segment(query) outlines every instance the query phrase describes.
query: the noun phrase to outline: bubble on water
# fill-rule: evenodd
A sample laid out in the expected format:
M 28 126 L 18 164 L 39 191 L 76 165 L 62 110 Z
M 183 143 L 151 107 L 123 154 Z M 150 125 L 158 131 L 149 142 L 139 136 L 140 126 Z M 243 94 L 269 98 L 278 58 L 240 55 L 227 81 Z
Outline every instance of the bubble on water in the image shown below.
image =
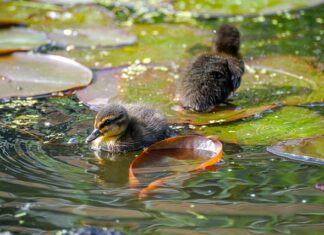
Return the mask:
M 255 198 L 256 196 L 257 195 L 253 193 L 249 195 L 251 196 L 249 197 Z
M 304 199 L 300 202 L 305 203 L 308 201 Z
M 74 144 L 78 144 L 79 143 L 77 139 L 73 137 L 74 138 L 70 138 L 67 143 L 68 144 L 73 145 Z

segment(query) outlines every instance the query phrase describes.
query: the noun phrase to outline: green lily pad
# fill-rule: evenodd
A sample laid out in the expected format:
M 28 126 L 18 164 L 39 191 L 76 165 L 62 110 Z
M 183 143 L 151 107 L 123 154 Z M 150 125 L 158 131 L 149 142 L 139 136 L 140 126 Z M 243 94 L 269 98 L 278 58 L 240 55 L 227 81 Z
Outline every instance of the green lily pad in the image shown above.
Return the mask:
M 247 15 L 247 16 L 260 14 L 265 15 L 270 15 L 288 11 L 298 9 L 320 5 L 324 1 L 320 0 L 273 0 L 263 1 L 243 0 L 237 1 L 225 0 L 221 1 L 201 0 L 159 0 L 151 1 L 147 0 L 145 1 L 119 0 L 117 7 L 121 5 L 127 7 L 134 9 L 136 11 L 140 11 L 144 9 L 151 9 L 156 12 L 160 9 L 164 9 L 163 13 L 169 15 L 175 14 L 181 16 L 187 16 L 209 19 L 218 18 L 223 16 L 240 15 Z M 115 6 L 115 1 L 111 0 L 103 0 L 102 3 L 109 6 Z
M 203 43 L 210 44 L 211 37 L 212 33 L 195 28 L 181 25 L 174 25 L 162 24 L 158 25 L 144 24 L 141 24 L 128 27 L 124 29 L 137 36 L 138 40 L 138 44 L 128 47 L 120 48 L 112 50 L 92 50 L 90 54 L 88 50 L 55 51 L 55 54 L 71 58 L 81 63 L 90 67 L 102 68 L 108 66 L 118 66 L 132 63 L 135 61 L 141 61 L 145 59 L 154 63 L 169 63 L 171 62 L 183 64 L 193 56 L 188 51 L 193 45 Z
M 307 162 L 311 163 L 324 164 L 324 136 L 320 136 L 312 138 L 302 139 L 291 140 L 282 142 L 277 145 L 273 146 L 267 148 L 267 151 L 280 156 L 294 160 Z
M 209 127 L 203 130 L 203 134 L 209 135 L 218 136 L 221 141 L 249 145 L 270 145 L 285 140 L 301 138 L 307 138 L 317 136 L 321 133 L 324 133 L 324 117 L 317 112 L 307 109 L 299 107 L 282 107 L 282 108 L 274 112 L 265 115 L 261 118 L 256 120 L 255 119 L 227 125 Z
M 9 29 L 1 29 L 0 32 L 0 54 L 5 54 L 10 53 L 16 51 L 27 51 L 40 46 L 47 43 L 47 38 L 45 33 L 39 32 L 35 30 L 23 28 L 11 28 Z
M 62 0 L 37 0 L 38 2 L 42 2 L 51 4 L 66 5 L 73 5 L 84 4 L 88 4 L 95 3 L 95 1 L 93 0 L 68 0 L 70 1 Z
M 279 102 L 288 105 L 295 105 L 307 103 L 324 102 L 324 85 L 322 72 L 315 67 L 312 60 L 310 59 L 294 56 L 270 56 L 256 59 L 248 63 L 250 67 L 247 71 L 243 79 L 242 85 L 238 91 L 238 95 L 234 99 L 234 104 L 241 106 L 248 106 L 254 103 L 268 103 Z
M 173 9 L 174 11 L 187 12 L 191 12 L 195 17 L 213 18 L 226 15 L 252 15 L 259 14 L 268 15 L 300 8 L 315 6 L 320 4 L 324 1 L 318 0 L 301 0 L 297 1 L 293 0 L 281 0 L 259 1 L 247 0 L 235 1 L 227 0 L 221 1 L 199 0 L 176 0 L 169 4 L 169 8 Z
M 0 57 L 0 98 L 23 97 L 27 97 L 49 94 L 85 86 L 91 82 L 92 78 L 92 72 L 87 68 L 76 62 L 66 58 L 58 56 L 27 53 L 15 53 L 9 56 L 4 56 Z
M 28 2 L 14 1 L 16 2 L 0 3 L 0 14 L 2 18 L 10 18 L 10 19 L 23 22 L 33 28 L 44 31 L 51 31 L 55 29 L 66 29 L 73 28 L 92 27 L 107 26 L 112 24 L 114 16 L 110 11 L 103 7 L 95 5 L 79 5 L 71 7 L 62 7 L 54 5 L 34 2 Z
M 93 27 L 91 28 L 79 28 L 60 30 L 55 30 L 49 33 L 48 34 L 49 39 L 56 45 L 60 47 L 64 47 L 71 46 L 78 48 L 84 48 L 107 47 L 118 47 L 135 44 L 137 40 L 136 36 L 131 35 L 125 31 L 118 29 L 110 27 Z
M 105 8 L 99 6 L 93 5 L 79 5 L 72 7 L 68 8 L 63 11 L 56 11 L 42 12 L 34 16 L 30 19 L 30 23 L 34 28 L 41 29 L 45 31 L 51 31 L 55 29 L 64 29 L 83 28 L 87 28 L 105 26 L 111 25 L 113 22 L 113 14 Z
M 243 78 L 241 86 L 233 100 L 231 105 L 217 107 L 213 112 L 204 114 L 181 110 L 173 108 L 177 105 L 176 87 L 177 81 L 180 76 L 178 70 L 169 66 L 155 67 L 151 65 L 135 64 L 128 67 L 123 67 L 112 69 L 108 69 L 97 72 L 98 78 L 90 86 L 83 90 L 78 92 L 78 98 L 91 106 L 101 106 L 112 100 L 121 100 L 127 102 L 134 102 L 134 101 L 146 103 L 158 108 L 169 116 L 169 120 L 174 123 L 202 125 L 229 122 L 252 116 L 274 108 L 281 104 L 290 105 L 294 105 L 306 103 L 324 102 L 323 83 L 321 80 L 320 72 L 313 67 L 308 60 L 291 56 L 273 56 L 255 60 L 250 62 L 246 73 Z
M 78 98 L 93 109 L 98 110 L 110 101 L 121 101 L 129 103 L 136 101 L 148 104 L 163 111 L 168 117 L 170 122 L 182 124 L 184 123 L 188 124 L 203 125 L 215 123 L 229 122 L 245 118 L 275 107 L 274 105 L 256 106 L 249 109 L 241 109 L 234 106 L 229 107 L 227 106 L 221 107 L 213 113 L 203 114 L 199 114 L 183 110 L 178 110 L 174 108 L 177 104 L 177 99 L 175 95 L 175 85 L 179 76 L 175 67 L 166 66 L 134 64 L 130 66 L 126 66 L 110 69 L 99 70 L 95 72 L 95 79 L 89 86 L 76 92 Z

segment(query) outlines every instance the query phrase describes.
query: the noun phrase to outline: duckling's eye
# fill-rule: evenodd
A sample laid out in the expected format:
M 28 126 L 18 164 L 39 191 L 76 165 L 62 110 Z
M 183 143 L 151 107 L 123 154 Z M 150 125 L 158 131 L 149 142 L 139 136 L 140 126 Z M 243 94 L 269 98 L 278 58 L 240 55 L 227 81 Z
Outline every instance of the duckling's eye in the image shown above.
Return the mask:
M 112 119 L 108 119 L 99 126 L 99 129 L 101 129 L 105 126 L 107 126 L 116 121 L 120 119 L 122 116 L 118 116 L 118 117 Z

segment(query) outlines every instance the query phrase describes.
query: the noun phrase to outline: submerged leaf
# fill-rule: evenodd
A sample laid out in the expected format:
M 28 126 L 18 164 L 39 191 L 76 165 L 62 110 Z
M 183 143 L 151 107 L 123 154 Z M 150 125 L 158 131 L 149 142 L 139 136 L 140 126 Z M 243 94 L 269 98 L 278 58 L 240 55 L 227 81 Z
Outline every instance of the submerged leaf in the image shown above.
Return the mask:
M 118 29 L 110 27 L 92 27 L 90 28 L 77 28 L 61 30 L 55 30 L 52 32 L 48 33 L 49 39 L 59 47 L 63 47 L 72 46 L 76 48 L 85 48 L 108 47 L 118 47 L 135 44 L 137 40 L 136 36 L 131 35 L 125 31 Z
M 45 44 L 47 43 L 47 38 L 45 33 L 30 29 L 22 28 L 11 28 L 9 29 L 1 29 L 0 32 L 0 54 L 5 54 L 17 51 L 27 51 Z
M 14 53 L 13 55 L 0 57 L 0 98 L 23 97 L 42 95 L 50 93 L 63 91 L 85 86 L 91 82 L 92 76 L 92 72 L 87 68 L 69 59 L 63 57 L 51 55 L 46 55 L 27 53 Z
M 136 158 L 131 164 L 129 170 L 129 181 L 131 186 L 135 187 L 140 185 L 145 187 L 140 192 L 139 197 L 142 198 L 146 196 L 150 191 L 156 188 L 175 176 L 180 173 L 196 172 L 214 166 L 221 160 L 222 154 L 222 145 L 217 139 L 211 139 L 201 136 L 178 136 L 176 137 L 168 138 L 152 145 L 143 151 L 143 153 Z
M 324 164 L 324 136 L 319 136 L 311 138 L 303 139 L 298 139 L 286 141 L 282 142 L 277 145 L 273 146 L 267 148 L 267 151 L 282 157 L 288 158 L 294 160 L 307 162 L 309 163 Z

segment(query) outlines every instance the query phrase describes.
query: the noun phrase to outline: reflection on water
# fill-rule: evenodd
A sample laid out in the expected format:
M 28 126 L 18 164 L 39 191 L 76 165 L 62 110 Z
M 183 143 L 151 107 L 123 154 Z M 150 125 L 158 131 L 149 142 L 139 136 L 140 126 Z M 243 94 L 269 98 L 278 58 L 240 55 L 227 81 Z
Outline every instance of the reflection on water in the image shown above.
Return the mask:
M 261 233 L 270 234 L 287 233 L 295 234 L 307 231 L 322 232 L 323 200 L 323 193 L 313 186 L 324 181 L 323 166 L 309 165 L 281 159 L 265 152 L 264 147 L 253 147 L 224 144 L 225 162 L 219 169 L 192 175 L 180 174 L 169 183 L 162 185 L 142 201 L 137 198 L 138 189 L 130 189 L 128 182 L 128 168 L 131 162 L 140 152 L 118 155 L 104 154 L 99 158 L 82 142 L 92 127 L 88 117 L 94 115 L 69 98 L 58 101 L 50 99 L 33 104 L 32 109 L 24 104 L 18 108 L 7 105 L 1 109 L 0 115 L 2 122 L 7 124 L 0 132 L 0 229 L 14 232 L 37 233 L 91 225 L 118 229 L 126 232 L 142 234 L 250 234 Z M 43 122 L 25 122 L 16 127 L 10 125 L 17 117 L 27 113 L 32 114 Z M 52 125 L 51 117 L 44 110 L 45 104 L 50 111 L 54 107 L 62 113 L 59 117 L 69 117 L 55 120 Z M 67 144 L 70 138 L 78 138 L 78 144 Z M 70 109 L 61 109 L 64 102 L 69 104 Z M 176 171 L 186 166 L 179 161 Z M 38 133 L 41 139 L 36 138 L 28 132 Z

